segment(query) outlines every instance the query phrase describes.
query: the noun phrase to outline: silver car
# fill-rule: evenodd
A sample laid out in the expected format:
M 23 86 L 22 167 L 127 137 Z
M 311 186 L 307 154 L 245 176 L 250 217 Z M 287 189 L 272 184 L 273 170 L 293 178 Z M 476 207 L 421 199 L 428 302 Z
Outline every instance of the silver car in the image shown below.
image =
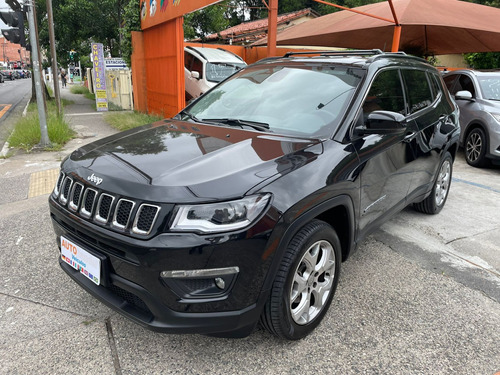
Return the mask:
M 445 74 L 444 80 L 450 92 L 454 97 L 460 109 L 460 122 L 461 126 L 460 145 L 464 147 L 466 160 L 469 165 L 476 167 L 482 167 L 487 165 L 493 160 L 500 161 L 500 71 L 494 72 L 484 72 L 469 70 L 458 70 Z

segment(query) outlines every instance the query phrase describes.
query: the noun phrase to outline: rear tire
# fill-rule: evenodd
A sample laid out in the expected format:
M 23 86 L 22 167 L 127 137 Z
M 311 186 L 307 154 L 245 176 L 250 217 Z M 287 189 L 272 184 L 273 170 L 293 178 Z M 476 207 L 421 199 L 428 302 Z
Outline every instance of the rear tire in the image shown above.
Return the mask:
M 325 315 L 332 300 L 338 283 L 340 271 L 341 253 L 340 241 L 334 229 L 323 221 L 313 220 L 302 228 L 289 243 L 274 281 L 269 299 L 265 306 L 261 319 L 262 326 L 279 337 L 290 340 L 297 340 L 303 338 L 316 328 Z
M 439 167 L 432 191 L 428 197 L 422 201 L 414 204 L 414 208 L 418 211 L 428 214 L 436 214 L 440 212 L 445 205 L 448 195 L 452 178 L 452 172 L 453 160 L 450 153 L 446 152 L 444 158 Z

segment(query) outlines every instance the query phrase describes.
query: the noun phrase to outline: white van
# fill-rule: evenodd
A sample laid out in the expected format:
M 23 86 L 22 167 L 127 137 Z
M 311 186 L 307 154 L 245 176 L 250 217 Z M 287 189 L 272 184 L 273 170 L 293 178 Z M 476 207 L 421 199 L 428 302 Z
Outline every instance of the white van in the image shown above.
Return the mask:
M 185 81 L 186 101 L 201 95 L 220 82 L 247 65 L 240 57 L 226 50 L 219 48 L 191 47 L 187 45 L 184 49 Z

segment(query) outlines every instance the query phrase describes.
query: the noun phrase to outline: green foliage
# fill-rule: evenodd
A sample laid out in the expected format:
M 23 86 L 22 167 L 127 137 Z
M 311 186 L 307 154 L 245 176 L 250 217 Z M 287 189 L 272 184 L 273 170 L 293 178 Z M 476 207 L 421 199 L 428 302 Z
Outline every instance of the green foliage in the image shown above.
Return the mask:
M 41 134 L 39 122 L 38 112 L 36 104 L 30 104 L 28 108 L 27 116 L 20 119 L 16 124 L 14 130 L 9 138 L 9 143 L 11 147 L 15 147 L 23 149 L 29 152 L 36 145 L 41 141 Z M 52 144 L 51 150 L 59 149 L 74 136 L 74 132 L 64 120 L 63 117 L 57 117 L 56 103 L 52 101 L 47 103 L 47 127 L 49 138 Z
M 141 31 L 140 18 L 140 0 L 130 0 L 124 8 L 124 24 L 122 29 L 121 48 L 121 52 L 122 57 L 126 62 L 129 67 L 131 66 L 131 56 L 132 52 L 131 31 Z
M 81 57 L 90 55 L 90 42 L 104 43 L 105 49 L 110 51 L 113 56 L 120 56 L 120 36 L 119 29 L 123 23 L 123 8 L 127 0 L 52 0 L 55 35 L 57 41 L 56 50 L 59 65 L 66 66 L 70 61 L 69 51 L 74 50 Z M 36 0 L 40 42 L 44 50 L 49 54 L 48 22 L 45 0 Z M 82 61 L 85 65 L 89 60 Z
M 149 115 L 139 112 L 135 111 L 133 112 L 111 113 L 106 113 L 104 116 L 105 121 L 113 127 L 121 131 L 130 129 L 146 124 L 161 120 L 159 116 Z
M 490 52 L 486 53 L 472 53 L 464 54 L 464 58 L 470 67 L 476 69 L 496 69 L 500 68 L 500 53 L 496 52 Z
M 81 94 L 88 99 L 94 101 L 93 105 L 95 110 L 95 94 L 89 92 L 89 90 L 84 86 L 77 86 L 75 85 L 70 88 L 70 92 L 74 94 Z
M 95 94 L 91 93 L 88 90 L 82 94 L 88 99 L 93 101 L 95 106 Z
M 210 34 L 218 32 L 232 26 L 230 19 L 234 19 L 231 15 L 228 19 L 228 14 L 232 12 L 228 10 L 227 6 L 231 1 L 227 1 L 222 4 L 213 5 L 192 13 L 188 14 L 184 16 L 184 35 L 186 39 L 203 38 Z M 239 20 L 236 16 L 237 24 Z
M 487 53 L 472 53 L 464 54 L 464 58 L 470 67 L 476 69 L 496 69 L 500 68 L 500 52 L 489 52 Z M 500 8 L 500 0 L 464 0 L 471 2 L 479 4 L 493 7 Z
M 488 6 L 500 8 L 500 0 L 464 0 L 466 1 L 475 3 Z
M 72 87 L 71 85 L 70 92 L 73 94 L 84 94 L 88 92 L 88 89 L 86 87 L 77 85 L 73 85 Z

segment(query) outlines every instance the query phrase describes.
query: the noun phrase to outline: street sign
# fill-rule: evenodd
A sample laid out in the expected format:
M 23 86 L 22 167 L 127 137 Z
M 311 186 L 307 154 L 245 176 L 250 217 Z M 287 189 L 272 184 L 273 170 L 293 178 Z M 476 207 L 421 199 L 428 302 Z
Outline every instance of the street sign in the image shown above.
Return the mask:
M 108 111 L 108 105 L 106 89 L 105 69 L 103 47 L 102 43 L 92 43 L 91 48 L 91 53 L 93 65 L 94 79 L 95 90 L 96 104 L 96 108 L 98 112 L 104 111 Z
M 126 62 L 121 58 L 105 58 L 105 66 L 106 70 L 115 69 L 128 69 Z

